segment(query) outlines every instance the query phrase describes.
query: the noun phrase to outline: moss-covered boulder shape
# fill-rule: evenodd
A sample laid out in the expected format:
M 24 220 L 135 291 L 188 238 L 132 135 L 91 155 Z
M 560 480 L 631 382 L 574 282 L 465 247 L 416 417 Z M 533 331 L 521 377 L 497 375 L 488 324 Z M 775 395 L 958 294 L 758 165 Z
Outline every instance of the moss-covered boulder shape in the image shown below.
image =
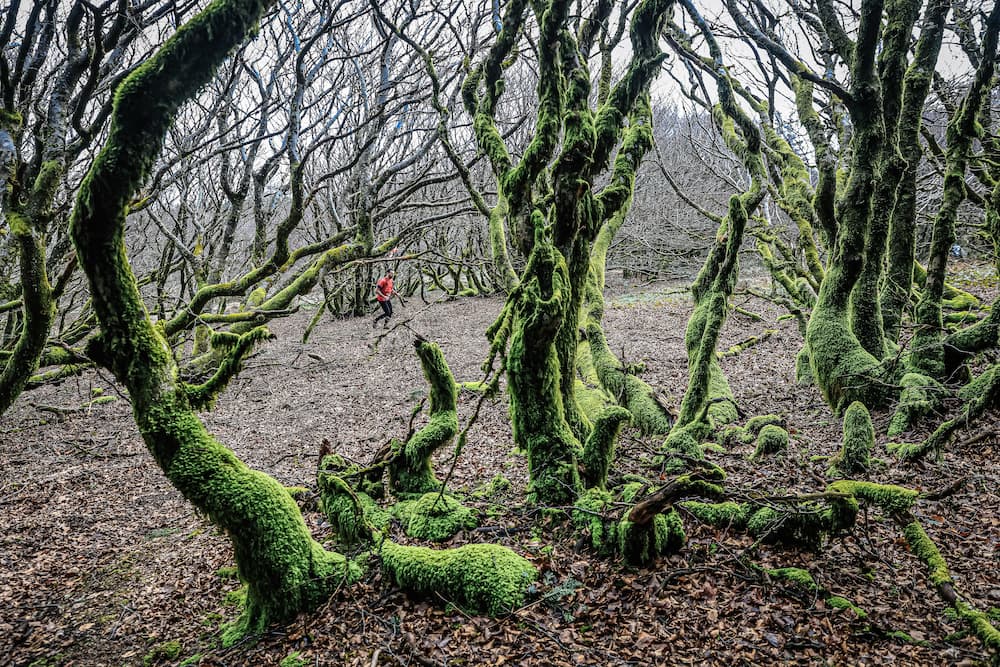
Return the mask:
M 402 546 L 387 540 L 381 550 L 383 569 L 402 590 L 417 594 L 438 594 L 470 611 L 495 616 L 509 613 L 523 605 L 530 584 L 537 580 L 537 571 L 530 562 L 503 546 L 487 544 L 466 545 L 456 549 L 436 550 L 424 547 Z
M 890 422 L 887 433 L 888 437 L 895 437 L 912 428 L 919 420 L 928 414 L 938 406 L 944 390 L 943 386 L 931 377 L 917 373 L 907 373 L 902 378 L 900 382 L 902 388 L 898 405 Z
M 866 472 L 871 464 L 871 452 L 874 446 L 874 430 L 869 411 L 861 402 L 855 401 L 846 409 L 843 425 L 843 442 L 841 450 L 831 459 L 827 475 L 831 477 L 840 477 L 853 475 Z
M 755 450 L 751 456 L 751 460 L 757 461 L 766 456 L 783 452 L 788 449 L 789 439 L 788 432 L 783 428 L 774 424 L 769 424 L 761 428 L 757 437 Z
M 435 541 L 442 541 L 450 538 L 462 530 L 474 528 L 478 523 L 474 512 L 449 495 L 442 495 L 438 492 L 430 492 L 413 501 L 399 503 L 395 511 L 401 520 L 406 534 L 413 538 Z
M 772 425 L 778 426 L 784 429 L 787 425 L 787 421 L 783 415 L 767 414 L 765 415 L 758 415 L 750 418 L 744 426 L 730 425 L 725 427 L 722 432 L 723 440 L 726 443 L 738 442 L 744 444 L 751 444 L 756 440 L 761 431 L 765 426 Z

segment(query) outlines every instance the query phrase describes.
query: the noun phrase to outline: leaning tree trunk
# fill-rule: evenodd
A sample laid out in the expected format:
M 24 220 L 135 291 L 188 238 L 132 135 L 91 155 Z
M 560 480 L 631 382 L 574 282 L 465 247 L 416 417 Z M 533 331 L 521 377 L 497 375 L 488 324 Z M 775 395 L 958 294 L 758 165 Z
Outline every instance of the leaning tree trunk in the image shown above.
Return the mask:
M 45 266 L 45 239 L 53 198 L 63 171 L 62 162 L 55 160 L 44 163 L 31 190 L 29 203 L 25 210 L 11 210 L 6 216 L 12 234 L 18 245 L 22 299 L 23 327 L 17 342 L 0 375 L 0 416 L 7 410 L 24 389 L 32 373 L 37 369 L 47 343 L 50 328 L 55 315 L 55 301 Z
M 293 499 L 277 481 L 248 467 L 210 435 L 196 415 L 238 369 L 241 357 L 262 334 L 258 329 L 241 338 L 230 359 L 210 382 L 194 388 L 181 382 L 169 347 L 160 329 L 150 321 L 125 254 L 124 232 L 127 201 L 144 181 L 162 147 L 163 138 L 179 107 L 208 81 L 227 54 L 251 33 L 270 0 L 217 0 L 184 26 L 150 59 L 125 80 L 117 90 L 108 141 L 82 183 L 71 221 L 71 231 L 80 261 L 87 275 L 102 333 L 88 347 L 94 359 L 111 370 L 130 393 L 135 420 L 152 455 L 173 485 L 232 539 L 239 574 L 248 587 L 246 607 L 234 634 L 263 630 L 270 621 L 289 618 L 299 610 L 319 604 L 353 570 L 341 555 L 326 552 L 312 539 Z
M 955 226 L 959 207 L 966 197 L 965 173 L 974 141 L 978 133 L 977 118 L 985 99 L 989 104 L 989 94 L 993 78 L 1000 24 L 1000 3 L 996 3 L 988 19 L 983 42 L 983 55 L 971 86 L 947 130 L 948 145 L 943 197 L 941 205 L 934 222 L 925 285 L 916 309 L 917 330 L 914 336 L 911 363 L 914 368 L 932 377 L 941 378 L 945 371 L 944 331 L 942 316 L 942 301 L 949 250 L 955 239 Z

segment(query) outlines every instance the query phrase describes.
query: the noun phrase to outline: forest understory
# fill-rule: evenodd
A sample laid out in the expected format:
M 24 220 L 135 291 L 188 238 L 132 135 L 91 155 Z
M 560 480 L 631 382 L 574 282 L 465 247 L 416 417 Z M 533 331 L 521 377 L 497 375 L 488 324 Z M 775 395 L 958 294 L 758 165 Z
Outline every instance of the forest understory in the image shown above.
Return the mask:
M 665 665 L 686 664 L 975 665 L 990 660 L 979 641 L 948 613 L 893 521 L 874 511 L 861 516 L 852 534 L 827 540 L 816 553 L 758 543 L 741 532 L 712 529 L 681 511 L 689 541 L 678 553 L 639 570 L 590 553 L 560 509 L 526 505 L 526 459 L 513 450 L 505 395 L 485 404 L 448 487 L 478 512 L 479 528 L 458 533 L 446 546 L 475 542 L 502 543 L 528 558 L 542 573 L 536 593 L 522 609 L 502 618 L 473 617 L 446 600 L 406 597 L 371 565 L 363 582 L 345 587 L 318 611 L 227 649 L 220 648 L 220 626 L 238 615 L 231 543 L 198 515 L 158 470 L 136 429 L 127 402 L 103 374 L 87 374 L 22 395 L 0 424 L 0 512 L 0 663 L 16 665 L 502 665 Z M 439 343 L 458 381 L 477 381 L 489 345 L 483 333 L 503 306 L 500 299 L 465 298 L 426 307 L 415 298 L 397 312 L 392 330 L 372 329 L 370 319 L 324 320 L 304 345 L 300 341 L 311 311 L 274 323 L 275 340 L 263 346 L 204 419 L 210 431 L 245 461 L 289 486 L 314 487 L 321 441 L 350 460 L 366 464 L 391 437 L 405 437 L 412 412 L 427 390 L 412 344 L 415 333 Z M 750 462 L 753 444 L 734 444 L 706 456 L 730 473 L 725 486 L 732 499 L 823 491 L 829 458 L 840 448 L 841 426 L 815 387 L 796 386 L 794 361 L 803 341 L 793 321 L 778 321 L 778 308 L 738 290 L 718 350 L 774 328 L 767 340 L 721 362 L 745 417 L 774 413 L 785 417 L 792 440 L 787 455 Z M 873 412 L 880 460 L 868 479 L 929 491 L 965 482 L 940 501 L 921 501 L 914 510 L 948 562 L 958 588 L 978 608 L 1000 617 L 1000 419 L 994 411 L 957 436 L 938 461 L 902 465 L 885 450 L 889 412 Z M 645 363 L 643 377 L 676 407 L 688 381 L 683 336 L 691 305 L 685 286 L 657 284 L 611 291 L 604 322 L 611 347 L 627 362 Z M 630 473 L 656 477 L 654 455 L 661 442 L 624 430 L 611 479 Z M 997 287 L 988 266 L 958 265 L 952 281 L 990 302 Z M 306 521 L 317 540 L 330 539 L 331 529 L 309 492 L 302 499 Z M 774 578 L 766 569 L 802 567 L 816 580 L 813 588 Z M 902 440 L 919 443 L 946 415 L 934 415 Z M 464 426 L 479 397 L 463 392 L 459 397 L 459 418 Z M 438 472 L 451 467 L 451 448 L 435 457 Z M 836 609 L 829 601 L 835 595 L 852 603 Z M 393 539 L 413 544 L 396 525 Z M 116 396 L 114 401 L 91 403 L 97 396 Z

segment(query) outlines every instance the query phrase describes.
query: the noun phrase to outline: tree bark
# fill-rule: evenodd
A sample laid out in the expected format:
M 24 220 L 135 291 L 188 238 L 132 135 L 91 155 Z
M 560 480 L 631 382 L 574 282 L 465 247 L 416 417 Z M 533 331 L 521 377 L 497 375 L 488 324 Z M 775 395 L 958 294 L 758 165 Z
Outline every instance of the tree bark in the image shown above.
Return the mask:
M 108 140 L 81 184 L 71 221 L 71 231 L 80 261 L 87 275 L 102 333 L 88 347 L 93 359 L 110 369 L 130 393 L 135 420 L 151 453 L 172 484 L 231 538 L 240 575 L 249 588 L 243 616 L 225 637 L 231 641 L 243 633 L 262 631 L 270 621 L 287 619 L 300 610 L 317 605 L 354 571 L 341 555 L 326 552 L 312 539 L 293 499 L 277 481 L 248 467 L 209 434 L 192 409 L 190 390 L 177 376 L 177 368 L 161 328 L 150 321 L 125 254 L 124 232 L 127 201 L 143 182 L 162 147 L 164 136 L 180 105 L 208 81 L 222 60 L 251 33 L 270 0 L 217 0 L 184 26 L 152 57 L 125 80 L 117 90 Z

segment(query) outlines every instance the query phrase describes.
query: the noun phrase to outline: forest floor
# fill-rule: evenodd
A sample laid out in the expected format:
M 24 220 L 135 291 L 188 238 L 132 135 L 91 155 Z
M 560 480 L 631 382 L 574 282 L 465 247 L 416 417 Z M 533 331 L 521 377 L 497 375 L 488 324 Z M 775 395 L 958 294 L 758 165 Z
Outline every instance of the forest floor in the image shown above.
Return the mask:
M 506 618 L 471 617 L 445 600 L 409 598 L 381 577 L 374 556 L 365 580 L 340 592 L 321 608 L 259 638 L 224 650 L 219 644 L 220 625 L 236 616 L 230 544 L 172 488 L 153 462 L 136 431 L 127 402 L 103 376 L 90 372 L 77 379 L 24 394 L 0 424 L 0 664 L 25 665 L 441 665 L 674 665 L 687 664 L 976 665 L 988 659 L 981 644 L 947 613 L 894 523 L 874 510 L 862 514 L 854 533 L 827 541 L 816 553 L 757 544 L 740 532 L 711 529 L 684 515 L 689 541 L 679 553 L 640 570 L 589 553 L 558 514 L 524 504 L 525 458 L 513 450 L 505 400 L 486 406 L 458 463 L 450 488 L 479 511 L 480 528 L 461 533 L 444 546 L 497 541 L 528 557 L 541 571 L 540 595 Z M 412 345 L 413 331 L 440 343 L 458 380 L 477 380 L 487 347 L 483 332 L 500 309 L 501 300 L 468 298 L 425 307 L 416 298 L 397 310 L 394 329 L 372 331 L 370 318 L 322 322 L 305 345 L 301 333 L 314 313 L 305 311 L 272 327 L 278 338 L 262 347 L 205 419 L 213 433 L 245 461 L 291 486 L 314 486 L 318 450 L 324 437 L 347 458 L 366 463 L 390 437 L 405 437 L 411 411 L 427 390 Z M 840 447 L 841 427 L 814 387 L 795 386 L 794 357 L 803 342 L 796 326 L 765 301 L 738 295 L 734 303 L 764 320 L 736 313 L 729 319 L 720 349 L 770 328 L 777 329 L 765 342 L 721 362 L 745 415 L 780 413 L 787 418 L 792 443 L 786 456 L 749 463 L 750 444 L 708 456 L 728 471 L 727 489 L 735 496 L 822 491 L 827 458 Z M 915 510 L 950 565 L 957 587 L 980 609 L 1000 608 L 1000 418 L 995 412 L 957 438 L 939 461 L 903 466 L 886 453 L 884 435 L 877 438 L 877 455 L 885 461 L 869 478 L 930 491 L 966 477 L 960 490 L 940 501 L 922 501 Z M 644 378 L 677 405 L 687 379 L 682 337 L 691 305 L 682 286 L 653 285 L 610 293 L 605 325 L 612 348 L 628 361 L 645 363 Z M 625 432 L 617 453 L 615 471 L 657 475 L 652 459 L 660 441 Z M 793 566 L 809 569 L 824 593 L 807 592 L 764 576 L 753 564 L 769 568 Z M 330 540 L 331 529 L 313 503 L 303 511 L 316 539 Z M 514 482 L 511 489 L 489 496 L 490 483 L 499 474 Z M 862 611 L 830 608 L 828 594 L 847 598 Z M 477 397 L 462 394 L 459 417 L 467 420 Z M 96 395 L 117 396 L 113 402 L 82 408 Z M 981 274 L 971 270 L 965 287 L 982 288 Z M 876 413 L 876 432 L 884 434 L 889 414 Z M 449 450 L 436 458 L 439 472 L 451 465 Z M 905 439 L 919 441 L 938 418 Z

